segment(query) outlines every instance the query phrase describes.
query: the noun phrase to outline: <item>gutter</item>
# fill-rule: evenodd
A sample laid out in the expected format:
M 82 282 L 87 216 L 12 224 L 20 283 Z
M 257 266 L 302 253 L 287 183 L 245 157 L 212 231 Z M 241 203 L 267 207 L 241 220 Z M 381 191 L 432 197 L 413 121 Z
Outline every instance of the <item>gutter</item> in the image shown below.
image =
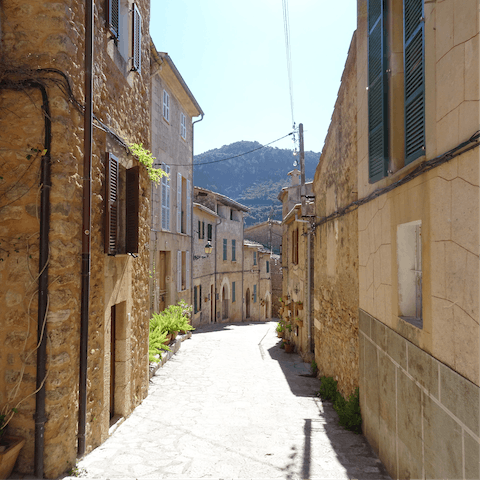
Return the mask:
M 91 183 L 92 171 L 92 148 L 93 126 L 93 54 L 94 50 L 93 43 L 94 17 L 93 0 L 87 0 L 85 7 L 85 87 L 84 141 L 83 197 L 82 249 L 82 275 L 80 334 L 80 360 L 79 383 L 79 410 L 78 433 L 78 456 L 84 456 L 86 447 L 86 437 L 87 379 L 88 357 L 88 338 L 89 304 L 91 265 L 91 207 L 92 187 Z

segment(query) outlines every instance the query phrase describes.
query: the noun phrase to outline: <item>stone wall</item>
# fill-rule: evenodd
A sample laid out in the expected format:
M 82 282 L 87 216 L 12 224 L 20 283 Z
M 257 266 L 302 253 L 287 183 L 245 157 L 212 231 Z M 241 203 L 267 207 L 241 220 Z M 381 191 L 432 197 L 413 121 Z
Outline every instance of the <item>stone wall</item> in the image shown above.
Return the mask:
M 479 463 L 479 387 L 362 310 L 359 310 L 360 320 L 359 330 L 360 346 L 360 400 L 364 433 L 393 478 L 462 478 L 473 479 L 480 478 Z
M 46 331 L 48 336 L 47 353 L 45 448 L 45 476 L 56 477 L 75 463 L 77 448 L 78 390 L 83 154 L 83 118 L 66 96 L 63 72 L 69 77 L 74 96 L 83 102 L 84 5 L 80 2 L 47 3 L 35 0 L 27 2 L 9 2 L 2 6 L 2 35 L 1 62 L 9 69 L 19 69 L 17 79 L 33 75 L 24 68 L 54 68 L 60 71 L 36 72 L 33 78 L 43 77 L 50 103 L 52 126 L 52 170 L 49 274 L 49 299 Z M 0 191 L 0 252 L 5 258 L 0 263 L 0 301 L 5 307 L 0 310 L 0 324 L 8 326 L 1 329 L 0 378 L 0 405 L 4 403 L 25 362 L 26 367 L 18 398 L 24 398 L 35 390 L 35 353 L 27 359 L 24 351 L 32 353 L 37 333 L 37 313 L 36 282 L 38 271 L 39 152 L 43 150 L 44 123 L 40 107 L 42 100 L 37 90 L 23 91 L 0 90 L 2 109 L 0 120 L 2 132 L 2 149 Z M 114 258 L 113 284 L 107 284 L 103 236 L 105 153 L 117 141 L 99 129 L 94 129 L 92 172 L 92 261 L 89 347 L 87 445 L 90 450 L 107 437 L 109 424 L 109 387 L 104 380 L 109 376 L 106 346 L 109 342 L 109 314 L 116 292 L 129 298 L 129 347 L 124 349 L 129 359 L 129 375 L 125 377 L 125 415 L 146 396 L 147 390 L 148 301 L 145 280 L 148 276 L 149 183 L 144 170 L 141 175 L 140 218 L 140 248 L 138 258 L 124 257 Z M 149 68 L 144 68 L 141 74 L 121 71 L 109 49 L 113 44 L 106 29 L 104 4 L 98 4 L 95 11 L 94 110 L 99 119 L 128 141 L 149 144 Z M 10 431 L 27 439 L 16 467 L 22 472 L 31 474 L 33 467 L 34 395 L 21 404 L 9 427 Z M 142 58 L 144 67 L 148 64 L 148 47 L 149 1 L 141 0 L 137 3 L 143 18 Z M 135 161 L 120 148 L 121 160 L 132 166 Z M 6 78 L 2 67 L 0 80 Z
M 316 229 L 314 239 L 315 261 L 314 319 L 315 357 L 321 375 L 332 376 L 338 381 L 338 388 L 345 397 L 353 393 L 358 384 L 358 232 L 357 212 L 353 212 L 322 225 Z M 321 218 L 329 215 L 357 199 L 356 188 L 357 175 L 356 114 L 356 38 L 355 33 L 352 40 L 331 122 L 313 184 L 317 218 Z

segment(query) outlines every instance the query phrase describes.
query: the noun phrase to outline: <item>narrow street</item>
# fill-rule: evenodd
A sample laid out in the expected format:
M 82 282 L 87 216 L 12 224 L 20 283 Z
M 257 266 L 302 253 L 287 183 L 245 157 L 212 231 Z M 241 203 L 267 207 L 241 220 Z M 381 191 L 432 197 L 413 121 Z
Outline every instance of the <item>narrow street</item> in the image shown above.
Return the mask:
M 363 436 L 349 432 L 338 426 L 335 412 L 330 404 L 325 404 L 315 395 L 319 388 L 319 380 L 308 376 L 311 365 L 303 363 L 298 355 L 286 353 L 280 349 L 274 322 L 247 324 L 211 325 L 197 330 L 190 339 L 183 342 L 181 350 L 156 373 L 151 382 L 149 395 L 144 401 L 107 441 L 83 459 L 78 466 L 88 478 L 138 478 L 305 479 L 391 479 Z

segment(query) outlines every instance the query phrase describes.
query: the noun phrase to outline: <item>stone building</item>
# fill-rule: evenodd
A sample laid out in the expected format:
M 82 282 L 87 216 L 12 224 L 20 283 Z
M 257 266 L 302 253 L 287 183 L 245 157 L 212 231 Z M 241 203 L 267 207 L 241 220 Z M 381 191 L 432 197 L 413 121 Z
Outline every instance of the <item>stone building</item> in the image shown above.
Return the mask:
M 292 179 L 292 186 L 283 188 L 278 197 L 282 203 L 283 229 L 282 252 L 282 306 L 280 310 L 284 319 L 292 325 L 292 336 L 298 353 L 306 360 L 313 359 L 314 344 L 313 339 L 312 296 L 314 285 L 314 278 L 313 274 L 314 262 L 311 228 L 314 211 L 314 205 L 310 200 L 306 202 L 306 197 L 313 198 L 312 182 L 308 182 L 302 185 L 300 180 L 301 172 L 296 169 L 288 174 Z M 302 189 L 305 192 L 302 197 Z
M 195 209 L 194 224 L 197 228 L 201 221 L 202 238 L 204 235 L 203 222 L 216 220 L 212 225 L 211 241 L 214 253 L 207 258 L 201 258 L 204 254 L 204 238 L 199 242 L 194 241 L 194 268 L 195 272 L 193 280 L 194 290 L 198 289 L 198 299 L 210 295 L 210 299 L 202 303 L 202 309 L 207 309 L 207 315 L 197 313 L 193 318 L 194 324 L 210 321 L 219 322 L 240 322 L 245 318 L 242 306 L 243 298 L 243 269 L 244 213 L 249 212 L 248 208 L 225 196 L 200 187 L 194 187 L 194 203 L 199 204 Z M 205 230 L 208 241 L 209 227 L 207 222 Z M 200 297 L 200 286 L 202 292 Z M 217 216 L 212 217 L 212 213 Z M 213 279 L 211 274 L 213 270 Z
M 358 386 L 358 301 L 358 231 L 357 210 L 322 223 L 322 220 L 357 199 L 357 129 L 356 102 L 357 86 L 356 53 L 356 37 L 354 33 L 350 47 L 331 121 L 313 181 L 313 190 L 315 198 L 315 210 L 317 223 L 312 240 L 315 267 L 314 276 L 314 299 L 313 304 L 315 351 L 315 359 L 321 375 L 334 377 L 338 382 L 338 389 L 346 397 L 353 393 Z
M 480 426 L 479 415 L 479 174 L 478 130 L 479 126 L 479 5 L 477 0 L 413 1 L 403 2 L 358 0 L 357 49 L 357 139 L 358 199 L 365 199 L 358 208 L 359 252 L 359 364 L 360 396 L 365 434 L 393 478 L 480 478 L 479 465 Z
M 168 306 L 182 300 L 192 304 L 192 230 L 192 220 L 193 128 L 192 117 L 203 116 L 203 112 L 168 54 L 157 51 L 152 41 L 151 43 L 151 143 L 156 166 L 161 168 L 169 175 L 164 177 L 159 185 L 152 184 L 151 270 L 153 274 L 151 280 L 152 303 L 151 308 L 155 313 L 163 310 Z
M 272 265 L 276 260 L 272 260 L 270 251 L 266 249 L 259 243 L 245 239 L 243 248 L 244 252 L 244 277 L 243 284 L 245 304 L 244 307 L 244 317 L 246 321 L 253 320 L 266 320 L 272 318 Z
M 270 220 L 245 228 L 245 237 L 259 243 L 267 250 L 272 253 L 272 260 L 270 263 L 271 270 L 270 271 L 272 286 L 272 297 L 271 316 L 276 318 L 279 317 L 279 312 L 280 304 L 279 299 L 282 294 L 282 277 L 280 257 L 282 237 L 282 226 L 281 221 L 275 220 Z
M 93 21 L 85 21 L 91 2 L 47 2 L 32 0 L 26 3 L 3 2 L 0 20 L 0 127 L 2 132 L 0 170 L 0 346 L 0 406 L 19 407 L 7 430 L 27 439 L 16 466 L 19 472 L 55 478 L 74 464 L 77 456 L 105 441 L 112 421 L 129 414 L 148 393 L 148 332 L 149 304 L 148 293 L 150 186 L 147 171 L 129 151 L 129 143 L 141 143 L 148 148 L 150 135 L 149 0 L 96 3 Z M 89 76 L 84 70 L 93 59 L 93 120 L 90 114 Z M 91 28 L 94 41 L 92 58 L 85 35 Z M 18 385 L 18 395 L 10 397 Z

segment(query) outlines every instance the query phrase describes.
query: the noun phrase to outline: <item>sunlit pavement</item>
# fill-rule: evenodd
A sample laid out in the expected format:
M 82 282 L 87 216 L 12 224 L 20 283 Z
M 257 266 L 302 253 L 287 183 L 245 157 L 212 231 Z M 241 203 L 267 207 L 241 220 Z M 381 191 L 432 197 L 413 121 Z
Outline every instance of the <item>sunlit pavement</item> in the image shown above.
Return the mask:
M 107 441 L 84 458 L 78 466 L 85 477 L 108 479 L 128 478 L 223 479 L 390 479 L 383 466 L 362 436 L 349 432 L 338 426 L 336 414 L 330 404 L 322 402 L 316 395 L 320 380 L 308 376 L 311 365 L 303 363 L 297 354 L 288 354 L 280 349 L 274 322 L 265 323 L 214 325 L 198 329 L 177 354 L 158 371 L 151 381 L 149 395 Z

